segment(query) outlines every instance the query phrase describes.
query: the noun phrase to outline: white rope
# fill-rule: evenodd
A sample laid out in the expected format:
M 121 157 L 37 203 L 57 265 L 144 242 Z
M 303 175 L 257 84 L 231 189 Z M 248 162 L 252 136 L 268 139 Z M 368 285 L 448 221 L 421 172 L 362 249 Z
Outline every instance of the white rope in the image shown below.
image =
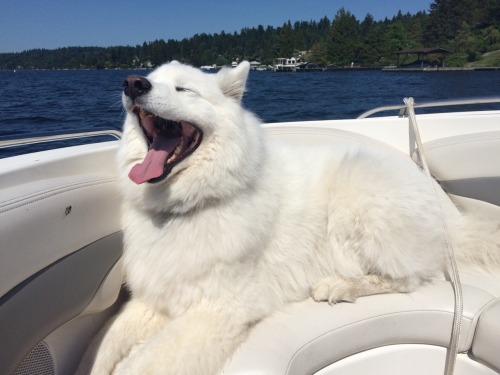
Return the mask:
M 406 107 L 409 118 L 410 130 L 413 134 L 417 146 L 416 151 L 421 165 L 426 175 L 428 176 L 436 194 L 440 206 L 441 218 L 447 244 L 449 263 L 451 270 L 450 275 L 455 297 L 454 316 L 452 328 L 450 345 L 446 362 L 445 375 L 453 375 L 457 357 L 463 311 L 463 299 L 461 285 L 456 261 L 446 222 L 439 198 L 439 194 L 437 190 L 436 185 L 428 167 L 424 153 L 423 147 L 418 128 L 414 108 L 414 101 L 412 97 L 403 99 Z

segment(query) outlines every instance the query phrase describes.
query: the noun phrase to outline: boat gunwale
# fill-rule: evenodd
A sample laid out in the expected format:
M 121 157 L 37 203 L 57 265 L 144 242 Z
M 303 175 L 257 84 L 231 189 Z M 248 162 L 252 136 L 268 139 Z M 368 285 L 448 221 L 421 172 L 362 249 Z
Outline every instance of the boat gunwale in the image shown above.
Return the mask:
M 449 106 L 468 105 L 487 104 L 500 103 L 500 96 L 493 96 L 489 97 L 478 97 L 459 99 L 450 99 L 439 101 L 435 101 L 420 103 L 414 103 L 414 108 L 423 108 L 442 107 Z M 366 111 L 357 117 L 356 119 L 364 119 L 369 117 L 377 113 L 396 110 L 400 110 L 399 117 L 407 117 L 406 104 L 397 105 L 383 106 L 379 107 Z

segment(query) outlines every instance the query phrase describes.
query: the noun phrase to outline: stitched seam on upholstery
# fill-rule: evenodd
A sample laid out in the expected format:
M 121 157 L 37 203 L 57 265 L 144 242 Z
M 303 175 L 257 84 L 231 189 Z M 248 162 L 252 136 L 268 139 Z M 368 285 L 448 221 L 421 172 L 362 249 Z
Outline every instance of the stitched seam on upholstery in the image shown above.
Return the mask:
M 345 329 L 349 327 L 358 325 L 360 323 L 364 323 L 377 320 L 381 318 L 385 319 L 392 316 L 399 316 L 421 312 L 426 313 L 435 313 L 449 315 L 453 316 L 453 312 L 433 308 L 428 310 L 422 309 L 411 309 L 403 311 L 396 312 L 382 313 L 381 314 L 365 318 L 355 322 L 350 323 L 337 327 L 331 329 L 311 339 L 307 342 L 303 344 L 298 348 L 294 352 L 289 359 L 286 369 L 285 374 L 288 374 L 290 370 L 292 365 L 295 361 L 297 356 L 310 345 L 316 341 L 337 331 Z M 463 321 L 467 321 L 472 325 L 474 317 L 466 316 L 465 315 L 462 317 Z M 395 342 L 387 345 L 393 345 L 397 343 Z M 336 360 L 340 360 L 347 357 L 343 357 Z M 469 326 L 469 331 L 471 328 Z
M 53 197 L 62 194 L 72 191 L 87 187 L 96 186 L 104 184 L 111 183 L 117 180 L 116 176 L 112 178 L 89 180 L 71 184 L 65 186 L 54 188 L 47 189 L 41 192 L 30 194 L 25 196 L 21 198 L 16 198 L 10 201 L 8 201 L 0 207 L 0 214 L 2 214 L 27 205 Z
M 42 195 L 47 194 L 51 192 L 60 190 L 62 188 L 66 188 L 74 186 L 78 186 L 83 183 L 87 184 L 92 182 L 101 181 L 112 180 L 117 178 L 115 177 L 109 177 L 105 178 L 101 177 L 95 177 L 95 178 L 66 184 L 66 185 L 54 187 L 50 187 L 39 191 L 30 193 L 20 197 L 16 197 L 5 201 L 0 205 L 0 207 L 4 207 L 17 202 L 36 197 Z

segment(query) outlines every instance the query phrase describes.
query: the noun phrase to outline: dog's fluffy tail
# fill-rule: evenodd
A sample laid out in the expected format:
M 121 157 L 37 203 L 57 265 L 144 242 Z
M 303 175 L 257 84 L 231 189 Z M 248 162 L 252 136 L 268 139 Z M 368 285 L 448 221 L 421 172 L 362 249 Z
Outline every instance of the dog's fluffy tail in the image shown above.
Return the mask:
M 461 217 L 460 223 L 455 223 L 449 230 L 452 241 L 456 259 L 458 264 L 461 269 L 480 269 L 488 271 L 500 271 L 500 221 L 490 221 L 480 220 L 476 217 L 467 215 Z

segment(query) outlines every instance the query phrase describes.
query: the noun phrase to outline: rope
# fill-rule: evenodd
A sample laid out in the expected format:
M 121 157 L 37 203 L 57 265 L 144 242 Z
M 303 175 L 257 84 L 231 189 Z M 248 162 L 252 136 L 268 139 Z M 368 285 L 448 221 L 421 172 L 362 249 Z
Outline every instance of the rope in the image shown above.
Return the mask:
M 455 303 L 454 310 L 454 316 L 451 334 L 451 340 L 446 362 L 445 375 L 453 375 L 457 357 L 463 311 L 463 299 L 461 285 L 456 261 L 454 253 L 442 207 L 440 207 L 441 218 L 447 244 L 449 263 L 451 270 L 451 282 L 454 292 Z M 410 126 L 410 132 L 412 132 L 417 146 L 417 155 L 421 165 L 425 173 L 430 180 L 437 197 L 439 194 L 436 185 L 430 171 L 426 160 L 420 135 L 417 124 L 414 108 L 414 100 L 410 97 L 403 100 L 407 110 Z M 441 206 L 439 199 L 438 200 L 440 206 Z

